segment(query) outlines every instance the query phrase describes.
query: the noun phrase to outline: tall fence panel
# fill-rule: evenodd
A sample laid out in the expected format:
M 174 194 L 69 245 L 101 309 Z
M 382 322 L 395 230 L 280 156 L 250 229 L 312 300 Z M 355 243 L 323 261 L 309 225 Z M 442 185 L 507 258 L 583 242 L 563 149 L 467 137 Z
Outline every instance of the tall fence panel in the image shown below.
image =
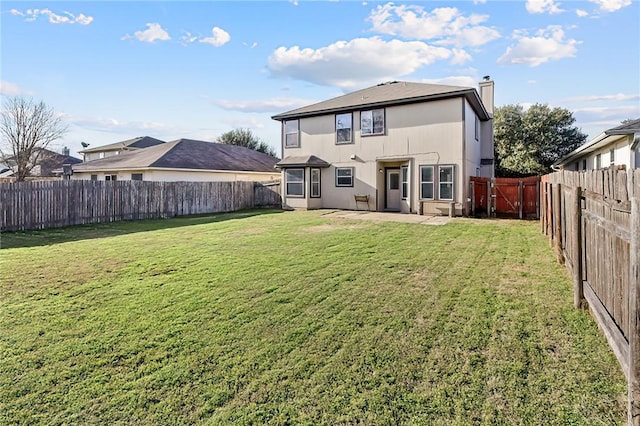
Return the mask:
M 129 220 L 139 220 L 235 211 L 257 207 L 281 207 L 279 183 L 262 184 L 251 182 L 171 182 L 70 180 L 66 181 L 40 181 L 9 183 L 0 183 L 0 230 L 9 231 L 53 228 L 72 225 Z
M 574 303 L 577 309 L 587 304 L 603 331 L 627 378 L 629 388 L 628 425 L 640 426 L 640 282 L 638 262 L 640 245 L 640 170 L 621 170 L 611 169 L 583 172 L 558 172 L 543 177 L 540 196 L 541 214 L 541 228 L 556 250 L 558 261 L 563 262 L 571 272 L 574 282 Z
M 480 215 L 521 218 L 539 218 L 539 176 L 523 178 L 494 178 L 470 177 L 471 211 L 472 215 Z

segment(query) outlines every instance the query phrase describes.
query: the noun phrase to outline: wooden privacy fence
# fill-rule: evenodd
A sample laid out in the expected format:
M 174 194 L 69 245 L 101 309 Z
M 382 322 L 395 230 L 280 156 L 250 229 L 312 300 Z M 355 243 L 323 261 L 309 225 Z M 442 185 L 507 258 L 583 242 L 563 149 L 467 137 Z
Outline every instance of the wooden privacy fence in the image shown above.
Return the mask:
M 280 184 L 265 184 L 254 182 L 169 182 L 68 180 L 9 183 L 0 183 L 0 230 L 9 231 L 52 228 L 72 225 L 129 220 L 151 219 L 224 212 L 260 207 L 281 207 Z
M 580 172 L 557 172 L 543 177 L 541 195 L 541 228 L 555 248 L 558 261 L 565 264 L 572 276 L 574 284 L 574 304 L 576 308 L 584 307 L 586 302 L 604 333 L 626 376 L 628 384 L 628 425 L 640 426 L 640 277 L 639 273 L 640 255 L 640 169 L 627 171 L 614 169 L 603 170 Z
M 524 178 L 496 178 L 470 177 L 471 213 L 474 217 L 483 214 L 490 216 L 529 218 L 539 218 L 539 188 L 540 176 Z

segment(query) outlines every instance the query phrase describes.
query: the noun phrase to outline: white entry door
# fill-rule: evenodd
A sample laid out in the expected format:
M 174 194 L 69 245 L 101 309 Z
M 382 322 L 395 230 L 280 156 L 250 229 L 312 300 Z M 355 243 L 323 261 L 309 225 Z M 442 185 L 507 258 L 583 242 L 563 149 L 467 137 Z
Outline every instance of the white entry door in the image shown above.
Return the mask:
M 387 169 L 386 176 L 386 210 L 392 210 L 399 211 L 401 206 L 400 205 L 401 201 L 400 178 L 400 169 Z

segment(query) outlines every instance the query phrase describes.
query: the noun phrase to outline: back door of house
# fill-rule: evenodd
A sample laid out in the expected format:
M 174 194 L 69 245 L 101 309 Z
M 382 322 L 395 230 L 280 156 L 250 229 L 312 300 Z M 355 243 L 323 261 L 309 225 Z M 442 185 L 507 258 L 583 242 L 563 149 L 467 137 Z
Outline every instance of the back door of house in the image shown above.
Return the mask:
M 399 211 L 400 209 L 401 196 L 400 185 L 400 169 L 387 169 L 386 174 L 386 210 Z

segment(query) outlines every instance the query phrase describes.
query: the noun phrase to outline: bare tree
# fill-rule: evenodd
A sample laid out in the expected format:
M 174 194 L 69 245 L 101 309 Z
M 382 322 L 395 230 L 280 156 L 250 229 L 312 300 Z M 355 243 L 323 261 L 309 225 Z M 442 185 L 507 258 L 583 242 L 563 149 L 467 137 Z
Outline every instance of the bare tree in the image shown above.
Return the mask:
M 42 101 L 36 103 L 31 99 L 27 99 L 23 97 L 9 97 L 3 104 L 0 123 L 0 135 L 2 142 L 0 153 L 5 161 L 9 160 L 14 166 L 14 173 L 17 181 L 23 181 L 30 173 L 33 168 L 39 164 L 45 154 L 45 150 L 50 143 L 62 137 L 68 131 L 68 127 L 56 113 Z

